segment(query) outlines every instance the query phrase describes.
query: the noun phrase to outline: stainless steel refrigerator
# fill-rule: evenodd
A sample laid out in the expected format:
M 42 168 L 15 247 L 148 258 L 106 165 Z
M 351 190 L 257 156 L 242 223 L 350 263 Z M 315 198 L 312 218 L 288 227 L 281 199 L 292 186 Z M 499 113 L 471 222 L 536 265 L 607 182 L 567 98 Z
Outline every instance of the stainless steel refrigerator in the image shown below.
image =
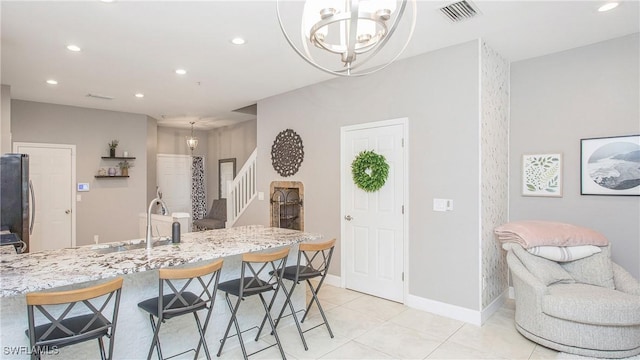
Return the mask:
M 6 154 L 1 156 L 0 169 L 0 228 L 2 231 L 2 244 L 13 244 L 18 252 L 26 252 L 29 248 L 29 238 L 33 227 L 35 204 L 35 195 L 29 177 L 29 156 L 26 154 Z M 25 243 L 21 246 L 19 240 Z M 29 197 L 31 197 L 31 208 L 30 206 Z

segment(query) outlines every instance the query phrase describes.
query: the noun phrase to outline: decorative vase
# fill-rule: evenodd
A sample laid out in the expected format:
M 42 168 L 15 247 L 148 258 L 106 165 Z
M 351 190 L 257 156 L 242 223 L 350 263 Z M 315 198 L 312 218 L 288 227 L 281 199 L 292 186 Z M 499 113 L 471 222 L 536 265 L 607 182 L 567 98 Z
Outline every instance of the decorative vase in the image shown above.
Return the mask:
M 115 157 L 115 150 L 117 149 L 113 148 L 110 148 L 110 157 Z
M 108 169 L 108 175 L 111 176 L 115 176 L 116 174 L 116 169 L 112 167 Z
M 121 175 L 124 176 L 128 176 L 128 168 L 121 168 Z

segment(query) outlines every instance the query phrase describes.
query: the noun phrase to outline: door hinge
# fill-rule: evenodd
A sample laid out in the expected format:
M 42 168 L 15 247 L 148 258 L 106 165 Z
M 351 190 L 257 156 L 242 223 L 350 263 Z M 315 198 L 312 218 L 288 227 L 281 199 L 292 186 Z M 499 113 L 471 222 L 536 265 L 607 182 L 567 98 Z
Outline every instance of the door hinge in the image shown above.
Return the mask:
M 401 141 L 401 147 L 404 147 L 404 138 L 402 138 Z
M 402 214 L 404 214 L 404 204 L 403 206 L 402 204 L 401 209 Z
M 402 277 L 401 275 L 402 278 L 403 283 L 404 281 L 404 272 L 402 272 Z

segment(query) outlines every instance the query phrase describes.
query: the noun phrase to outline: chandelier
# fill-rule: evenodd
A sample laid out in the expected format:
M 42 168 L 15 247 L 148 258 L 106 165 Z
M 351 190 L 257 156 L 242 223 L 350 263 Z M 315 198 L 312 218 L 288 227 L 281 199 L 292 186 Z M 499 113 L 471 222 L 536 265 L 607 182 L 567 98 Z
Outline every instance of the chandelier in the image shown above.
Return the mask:
M 191 136 L 187 138 L 186 142 L 192 154 L 193 154 L 193 152 L 197 146 L 198 145 L 198 141 L 197 137 L 194 136 L 194 126 L 195 122 L 191 121 L 193 122 L 190 122 L 191 126 Z
M 369 74 L 384 68 L 396 60 L 408 45 L 414 30 L 416 14 L 416 0 L 307 0 L 303 3 L 289 0 L 277 0 L 276 5 L 279 24 L 285 38 L 294 51 L 312 66 L 334 75 L 343 76 L 356 76 Z M 389 51 L 383 56 L 379 54 L 394 35 L 405 40 L 394 39 L 395 49 Z M 411 14 L 408 20 L 402 21 L 403 16 L 409 7 Z M 291 36 L 296 28 L 301 32 L 299 38 Z

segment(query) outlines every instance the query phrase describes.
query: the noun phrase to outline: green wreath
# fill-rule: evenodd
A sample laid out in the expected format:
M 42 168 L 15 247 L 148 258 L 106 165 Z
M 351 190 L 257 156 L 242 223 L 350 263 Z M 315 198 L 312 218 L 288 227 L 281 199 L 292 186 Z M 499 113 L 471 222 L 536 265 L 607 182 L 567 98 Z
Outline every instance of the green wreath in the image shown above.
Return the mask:
M 354 182 L 359 188 L 367 192 L 373 192 L 379 190 L 385 183 L 388 176 L 389 166 L 384 156 L 377 154 L 372 151 L 361 151 L 351 164 L 352 174 Z

